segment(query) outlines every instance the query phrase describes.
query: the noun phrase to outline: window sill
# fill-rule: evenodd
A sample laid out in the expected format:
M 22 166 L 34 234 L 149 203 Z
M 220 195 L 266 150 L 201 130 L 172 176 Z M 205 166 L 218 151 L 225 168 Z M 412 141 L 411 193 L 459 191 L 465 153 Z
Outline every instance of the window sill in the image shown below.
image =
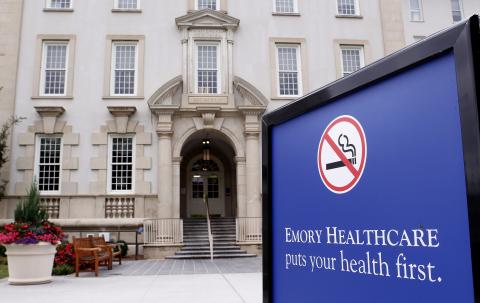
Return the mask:
M 297 99 L 301 97 L 300 95 L 298 96 L 279 96 L 271 97 L 270 99 L 273 101 L 292 101 Z
M 417 23 L 423 23 L 426 21 L 422 20 L 409 20 L 410 22 Z
M 112 9 L 112 12 L 115 13 L 142 13 L 142 10 L 140 9 Z
M 102 99 L 105 100 L 116 100 L 114 99 L 123 100 L 130 100 L 128 99 L 135 100 L 142 100 L 146 98 L 143 96 L 103 96 Z
M 339 14 L 335 15 L 336 18 L 343 19 L 363 19 L 363 16 L 361 15 L 340 15 Z
M 44 8 L 43 11 L 46 12 L 72 12 L 75 10 L 72 8 Z
M 73 98 L 73 96 L 56 96 L 52 95 L 54 96 L 32 96 L 31 99 L 36 100 L 46 100 L 50 99 L 61 100 L 72 100 Z
M 302 15 L 299 13 L 286 13 L 272 12 L 272 15 L 275 16 L 294 16 L 299 17 Z

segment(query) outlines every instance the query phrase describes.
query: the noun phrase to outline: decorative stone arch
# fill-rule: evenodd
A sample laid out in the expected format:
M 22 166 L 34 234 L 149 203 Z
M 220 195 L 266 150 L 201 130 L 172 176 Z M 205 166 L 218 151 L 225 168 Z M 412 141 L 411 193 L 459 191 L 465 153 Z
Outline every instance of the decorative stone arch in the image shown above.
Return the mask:
M 213 130 L 222 134 L 229 142 L 234 150 L 236 157 L 245 157 L 245 153 L 244 148 L 240 141 L 237 137 L 233 132 L 226 128 L 223 127 L 218 130 Z M 175 142 L 173 150 L 173 155 L 172 153 L 173 158 L 180 158 L 181 156 L 182 149 L 184 145 L 192 135 L 202 130 L 195 127 L 191 127 Z

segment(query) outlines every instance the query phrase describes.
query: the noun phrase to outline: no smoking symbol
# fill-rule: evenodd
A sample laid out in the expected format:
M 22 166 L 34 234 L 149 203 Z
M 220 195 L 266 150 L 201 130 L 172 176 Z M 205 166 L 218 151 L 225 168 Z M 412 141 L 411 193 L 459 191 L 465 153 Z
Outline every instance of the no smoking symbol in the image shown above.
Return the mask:
M 351 190 L 357 184 L 361 177 L 365 167 L 367 152 L 367 147 L 365 134 L 361 125 L 354 117 L 344 115 L 336 118 L 327 126 L 321 138 L 318 148 L 317 164 L 320 176 L 323 182 L 328 189 L 333 192 L 339 194 L 345 193 Z

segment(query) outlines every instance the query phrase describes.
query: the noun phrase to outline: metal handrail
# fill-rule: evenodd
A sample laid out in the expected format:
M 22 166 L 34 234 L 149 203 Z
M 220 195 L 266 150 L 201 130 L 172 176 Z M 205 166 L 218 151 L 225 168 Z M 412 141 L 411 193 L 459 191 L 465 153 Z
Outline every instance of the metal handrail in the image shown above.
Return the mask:
M 209 210 L 208 199 L 208 195 L 206 194 L 204 194 L 204 201 L 206 209 L 207 224 L 208 230 L 208 235 L 210 251 L 210 258 L 212 262 L 213 260 L 213 238 L 211 230 L 211 226 Z

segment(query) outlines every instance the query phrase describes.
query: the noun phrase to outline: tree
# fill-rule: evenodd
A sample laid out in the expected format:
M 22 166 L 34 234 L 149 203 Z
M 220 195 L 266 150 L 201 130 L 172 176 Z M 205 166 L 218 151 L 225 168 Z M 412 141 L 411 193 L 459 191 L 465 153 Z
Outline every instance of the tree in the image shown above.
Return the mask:
M 25 118 L 19 117 L 12 117 L 2 125 L 0 131 L 0 171 L 6 162 L 9 160 L 8 157 L 9 150 L 8 145 L 8 140 L 10 133 L 11 128 Z M 0 199 L 3 197 L 9 180 L 0 180 Z

